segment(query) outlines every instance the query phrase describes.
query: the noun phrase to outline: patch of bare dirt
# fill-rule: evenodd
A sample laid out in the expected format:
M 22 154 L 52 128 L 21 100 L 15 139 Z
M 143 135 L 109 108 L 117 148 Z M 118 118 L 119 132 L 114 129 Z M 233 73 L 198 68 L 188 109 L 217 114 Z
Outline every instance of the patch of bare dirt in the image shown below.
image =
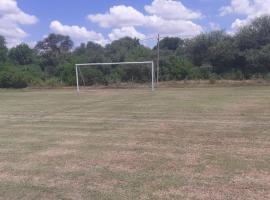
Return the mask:
M 135 152 L 129 151 L 131 152 L 128 151 L 124 152 L 116 152 L 112 153 L 115 155 L 110 155 L 109 158 L 109 168 L 113 170 L 117 170 L 129 172 L 134 172 L 147 166 L 148 163 L 149 165 L 150 160 L 146 159 L 148 158 L 143 156 Z
M 251 156 L 258 157 L 262 156 L 266 156 L 270 154 L 270 147 L 258 147 L 254 148 L 250 147 L 238 147 L 240 148 L 236 148 L 235 152 L 239 155 Z
M 17 183 L 27 180 L 27 176 L 20 175 L 14 174 L 7 172 L 0 171 L 0 181 L 3 182 L 13 182 Z
M 109 152 L 104 152 L 96 156 L 89 156 L 89 158 L 85 157 L 87 155 L 84 155 L 85 158 L 77 160 L 77 159 L 69 160 L 62 165 L 55 168 L 55 170 L 59 170 L 59 172 L 73 172 L 92 169 L 96 167 L 107 168 L 113 171 L 125 171 L 131 173 L 144 168 L 152 166 L 155 159 L 155 155 L 143 153 L 139 153 L 134 151 L 107 151 Z M 60 153 L 53 151 L 43 152 L 43 156 L 65 155 L 68 153 L 73 153 L 73 151 L 65 151 Z
M 226 184 L 218 184 L 201 187 L 197 187 L 187 186 L 181 188 L 176 192 L 183 194 L 188 199 L 194 199 L 207 200 L 211 199 L 216 200 L 224 200 L 229 199 L 242 200 L 251 200 L 256 199 L 265 200 L 269 199 L 270 193 L 270 186 L 269 188 L 270 178 L 269 173 L 263 173 L 253 172 L 248 174 L 235 177 L 230 183 Z M 167 191 L 163 191 L 164 194 L 171 194 L 171 190 Z
M 208 178 L 221 177 L 224 175 L 224 171 L 220 168 L 216 166 L 209 165 L 208 164 L 200 175 L 205 178 Z
M 200 153 L 198 152 L 191 152 L 184 154 L 183 159 L 185 163 L 186 166 L 191 167 L 198 165 L 200 161 Z
M 169 88 L 167 87 L 173 88 L 192 87 L 197 87 L 195 88 L 204 87 L 227 87 L 238 86 L 259 86 L 268 85 L 270 84 L 269 81 L 263 80 L 244 80 L 240 81 L 236 80 L 218 80 L 214 83 L 216 84 L 209 84 L 211 83 L 207 80 L 186 80 L 182 81 L 172 81 L 160 82 L 159 84 L 159 88 Z
M 239 175 L 241 176 L 236 176 L 233 180 L 234 183 L 240 185 L 246 184 L 251 185 L 257 185 L 262 187 L 263 188 L 268 188 L 268 189 L 270 193 L 270 172 L 260 171 L 252 171 L 250 172 L 245 174 Z
M 161 199 L 170 199 L 172 195 L 173 196 L 178 196 L 180 197 L 178 198 L 183 197 L 183 192 L 180 190 L 173 188 L 171 188 L 167 190 L 165 191 L 166 190 L 161 190 L 156 192 L 155 191 L 153 195 Z
M 27 137 L 23 138 L 18 138 L 16 142 L 19 143 L 36 143 L 41 142 L 41 140 L 37 138 Z
M 161 199 L 169 199 L 173 196 L 177 196 L 182 197 L 185 199 L 210 200 L 252 200 L 256 199 L 261 200 L 268 200 L 270 196 L 270 172 L 253 171 L 243 174 L 234 177 L 230 182 L 226 183 L 219 183 L 209 182 L 209 178 L 216 176 L 220 176 L 223 172 L 221 170 L 215 167 L 211 166 L 207 166 L 203 173 L 202 172 L 203 177 L 207 178 L 207 185 L 201 186 L 192 185 L 192 182 L 197 180 L 192 180 L 191 185 L 177 188 L 171 188 L 164 190 L 160 190 L 152 194 Z
M 99 181 L 94 183 L 90 183 L 87 187 L 88 189 L 101 191 L 106 192 L 113 192 L 114 188 L 121 183 L 119 180 L 112 179 L 110 180 L 101 180 Z
M 51 149 L 38 153 L 38 156 L 51 157 L 57 157 L 67 155 L 73 154 L 77 151 L 71 149 L 61 148 L 57 148 L 55 149 Z
M 81 144 L 84 142 L 82 140 L 78 140 L 74 139 L 75 140 L 67 140 L 61 141 L 60 140 L 59 145 L 68 146 L 76 146 Z

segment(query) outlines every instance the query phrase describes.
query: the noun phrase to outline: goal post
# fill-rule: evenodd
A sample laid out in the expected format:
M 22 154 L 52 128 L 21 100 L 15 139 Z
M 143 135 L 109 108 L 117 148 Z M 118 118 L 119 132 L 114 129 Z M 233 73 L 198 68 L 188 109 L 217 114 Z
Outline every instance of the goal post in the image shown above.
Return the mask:
M 150 65 L 151 67 L 151 90 L 154 91 L 155 89 L 155 76 L 154 61 L 144 61 L 140 62 L 121 62 L 103 63 L 88 63 L 76 64 L 75 66 L 76 76 L 77 92 L 80 92 L 79 75 L 80 66 L 81 67 L 89 67 L 100 66 L 117 65 L 137 65 L 141 64 Z

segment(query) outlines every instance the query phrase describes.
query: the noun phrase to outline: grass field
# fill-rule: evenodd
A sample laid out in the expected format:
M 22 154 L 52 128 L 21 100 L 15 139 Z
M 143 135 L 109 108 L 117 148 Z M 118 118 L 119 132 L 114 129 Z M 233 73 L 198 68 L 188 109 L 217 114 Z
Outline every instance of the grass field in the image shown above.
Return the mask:
M 269 199 L 270 195 L 270 87 L 219 87 L 217 88 L 200 88 L 162 89 L 153 93 L 147 90 L 100 90 L 84 92 L 78 95 L 72 90 L 23 90 L 0 90 L 0 199 L 74 199 L 78 200 L 83 199 L 205 199 L 225 200 L 238 199 Z

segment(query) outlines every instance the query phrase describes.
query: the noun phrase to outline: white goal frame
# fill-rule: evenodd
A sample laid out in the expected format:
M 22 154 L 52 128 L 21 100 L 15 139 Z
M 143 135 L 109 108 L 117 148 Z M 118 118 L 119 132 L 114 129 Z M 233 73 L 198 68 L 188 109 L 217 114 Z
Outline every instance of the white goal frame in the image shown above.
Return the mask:
M 79 75 L 78 68 L 81 67 L 89 67 L 98 66 L 115 65 L 120 65 L 137 64 L 147 64 L 151 65 L 151 77 L 152 79 L 151 84 L 151 88 L 153 92 L 155 89 L 155 76 L 154 61 L 144 61 L 142 62 L 121 62 L 103 63 L 87 63 L 77 64 L 75 65 L 76 75 L 77 91 L 79 94 L 80 90 L 79 79 Z

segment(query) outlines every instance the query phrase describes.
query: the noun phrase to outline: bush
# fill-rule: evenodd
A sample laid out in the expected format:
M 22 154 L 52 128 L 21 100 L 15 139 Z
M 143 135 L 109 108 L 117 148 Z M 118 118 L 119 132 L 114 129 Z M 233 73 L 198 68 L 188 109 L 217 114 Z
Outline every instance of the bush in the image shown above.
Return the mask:
M 53 88 L 57 87 L 57 86 L 61 85 L 60 81 L 56 78 L 51 78 L 44 81 L 44 86 L 47 86 Z
M 209 79 L 209 83 L 211 84 L 215 84 L 218 79 L 218 76 L 217 75 L 213 73 L 214 74 L 210 74 Z
M 168 80 L 184 80 L 190 77 L 191 72 L 191 69 L 195 67 L 190 61 L 185 58 L 181 57 L 174 56 L 170 56 L 169 58 L 162 60 L 161 64 L 159 65 L 161 66 L 160 71 L 160 79 L 163 80 L 167 81 Z
M 82 73 L 84 78 L 85 84 L 88 86 L 99 84 L 103 84 L 107 85 L 108 84 L 105 79 L 105 77 L 102 71 L 98 69 L 90 68 L 85 69 L 87 68 L 83 69 L 85 70 L 81 70 Z M 81 76 L 80 79 L 82 78 Z
M 105 80 L 107 84 L 108 82 L 108 85 L 113 84 L 117 84 L 121 82 L 121 77 L 119 73 L 115 72 L 109 75 L 105 76 Z
M 38 67 L 32 66 L 24 66 L 21 73 L 22 73 L 22 77 L 23 76 L 25 81 L 27 82 L 28 86 L 41 86 L 43 81 L 42 80 L 43 77 L 41 76 L 43 75 L 42 72 L 39 71 Z
M 3 71 L 1 72 L 0 73 L 0 87 L 3 88 L 24 88 L 28 86 L 27 82 L 24 78 L 23 74 L 19 72 L 15 71 Z
M 235 71 L 234 71 L 223 74 L 222 77 L 227 80 L 243 80 L 244 78 L 244 77 L 243 73 L 239 70 Z
M 213 66 L 209 65 L 205 64 L 207 65 L 203 65 L 199 67 L 193 67 L 190 71 L 190 78 L 195 80 L 202 79 L 209 79 L 211 74 L 212 74 L 211 71 L 213 71 Z
M 269 73 L 265 75 L 264 79 L 268 81 L 270 81 L 270 73 Z

